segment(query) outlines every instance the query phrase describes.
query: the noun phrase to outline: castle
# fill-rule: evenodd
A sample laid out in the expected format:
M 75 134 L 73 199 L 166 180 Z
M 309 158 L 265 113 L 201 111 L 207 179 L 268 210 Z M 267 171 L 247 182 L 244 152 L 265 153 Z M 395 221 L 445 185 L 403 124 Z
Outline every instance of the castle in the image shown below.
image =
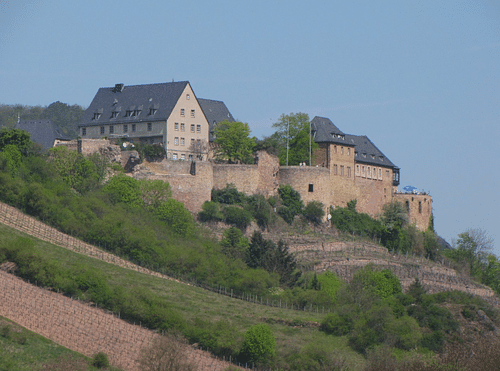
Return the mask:
M 131 142 L 139 140 L 145 142 L 164 146 L 167 156 L 162 162 L 149 166 L 136 167 L 132 176 L 140 178 L 162 179 L 170 184 L 174 198 L 182 202 L 192 212 L 199 212 L 203 203 L 210 200 L 212 188 L 219 189 L 231 183 L 240 191 L 249 194 L 262 194 L 267 197 L 276 195 L 280 185 L 289 184 L 300 193 L 304 202 L 321 201 L 327 210 L 330 206 L 345 207 L 350 200 L 357 199 L 357 210 L 375 216 L 381 212 L 384 204 L 397 200 L 405 205 L 412 223 L 420 230 L 426 230 L 432 213 L 432 198 L 425 194 L 398 193 L 400 170 L 365 136 L 345 134 L 327 118 L 314 117 L 310 124 L 313 140 L 320 145 L 314 156 L 312 166 L 280 166 L 277 158 L 262 151 L 257 153 L 256 165 L 216 164 L 207 160 L 209 153 L 209 143 L 213 141 L 213 129 L 221 120 L 235 121 L 223 102 L 197 98 L 188 81 L 167 83 L 130 86 L 118 84 L 114 87 L 100 88 L 79 125 L 81 138 L 78 149 L 84 153 L 95 151 L 102 145 L 109 146 L 109 141 L 103 142 L 98 138 L 106 137 L 110 139 L 125 138 Z M 124 151 L 121 160 L 124 165 L 130 158 Z

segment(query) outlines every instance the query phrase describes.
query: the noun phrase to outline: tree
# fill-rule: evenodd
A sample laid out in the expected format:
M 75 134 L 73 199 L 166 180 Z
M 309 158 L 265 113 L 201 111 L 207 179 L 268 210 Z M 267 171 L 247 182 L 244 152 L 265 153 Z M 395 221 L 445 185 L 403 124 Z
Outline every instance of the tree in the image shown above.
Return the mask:
M 215 143 L 217 144 L 216 153 L 216 158 L 220 160 L 226 159 L 231 163 L 251 163 L 253 160 L 252 156 L 253 148 L 255 145 L 255 139 L 249 137 L 250 129 L 247 123 L 222 121 L 215 127 Z
M 145 206 L 153 210 L 159 206 L 162 203 L 168 200 L 172 196 L 171 188 L 168 182 L 165 182 L 159 179 L 155 180 L 145 178 L 138 181 L 139 187 L 142 194 L 142 199 Z
M 204 154 L 205 156 L 208 152 L 208 144 L 206 140 L 201 140 L 199 139 L 195 141 L 192 141 L 190 147 L 189 146 L 189 151 L 193 153 L 196 159 L 201 160 L 203 160 Z
M 139 186 L 139 182 L 135 179 L 128 176 L 124 174 L 120 173 L 111 178 L 103 187 L 103 192 L 109 194 L 112 203 L 123 203 L 131 207 L 138 207 L 143 205 L 142 194 Z
M 163 221 L 176 233 L 182 236 L 186 236 L 193 230 L 194 226 L 194 221 L 192 216 L 190 212 L 185 208 L 183 203 L 173 199 L 168 199 L 167 201 L 163 202 L 155 209 L 155 213 L 159 219 Z
M 195 365 L 188 361 L 187 358 L 189 348 L 184 338 L 178 334 L 165 334 L 165 335 L 155 337 L 150 345 L 142 349 L 139 359 L 140 369 L 146 371 L 193 371 L 197 369 Z
M 309 145 L 311 145 L 311 152 L 319 148 L 318 144 L 311 139 L 310 134 L 310 125 L 309 116 L 304 113 L 291 113 L 288 115 L 282 114 L 277 122 L 272 125 L 278 130 L 266 141 L 271 145 L 278 144 L 279 152 L 280 165 L 298 165 L 303 162 L 309 163 Z M 288 163 L 287 160 L 287 141 L 288 143 Z
M 250 327 L 246 332 L 244 337 L 245 339 L 241 351 L 242 355 L 248 362 L 255 363 L 270 363 L 276 352 L 276 341 L 268 325 L 266 324 L 258 324 Z
M 324 204 L 319 201 L 310 201 L 306 206 L 303 211 L 303 216 L 308 220 L 314 224 L 317 225 L 321 224 L 322 221 L 325 214 L 324 209 Z
M 238 259 L 245 260 L 245 255 L 249 245 L 248 239 L 244 236 L 240 229 L 235 227 L 230 227 L 223 232 L 223 237 L 221 241 L 222 252 L 227 256 L 234 259 Z
M 6 145 L 15 145 L 24 157 L 27 155 L 33 143 L 30 138 L 30 134 L 26 131 L 18 129 L 12 128 L 10 129 L 6 128 L 2 128 L 0 131 L 0 151 L 2 151 Z
M 301 214 L 304 206 L 303 202 L 301 199 L 300 193 L 295 190 L 289 185 L 284 185 L 279 188 L 278 192 L 283 206 L 278 209 L 279 214 L 287 223 L 292 224 L 293 220 L 295 216 Z
M 459 239 L 454 243 L 455 247 L 450 254 L 453 259 L 466 263 L 472 275 L 479 275 L 483 272 L 481 268 L 487 264 L 486 260 L 488 255 L 492 250 L 494 241 L 487 233 L 485 230 L 479 229 L 468 229 L 468 230 L 458 235 Z

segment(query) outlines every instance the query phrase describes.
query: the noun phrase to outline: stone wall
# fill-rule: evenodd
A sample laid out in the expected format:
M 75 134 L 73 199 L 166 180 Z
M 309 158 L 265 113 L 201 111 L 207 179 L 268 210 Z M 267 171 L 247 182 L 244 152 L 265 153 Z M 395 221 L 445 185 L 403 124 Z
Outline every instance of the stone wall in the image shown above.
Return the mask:
M 325 211 L 327 211 L 333 198 L 333 194 L 331 188 L 330 173 L 327 168 L 319 167 L 297 166 L 283 166 L 279 168 L 279 185 L 289 185 L 302 195 L 301 197 L 305 204 L 313 200 L 322 202 L 325 207 Z
M 355 180 L 355 187 L 358 193 L 357 200 L 357 208 L 358 212 L 366 213 L 372 216 L 375 216 L 381 212 L 383 205 L 392 201 L 392 177 L 379 179 L 356 177 Z
M 419 194 L 395 193 L 393 196 L 395 200 L 401 202 L 406 208 L 409 213 L 409 219 L 410 223 L 415 224 L 418 229 L 422 231 L 427 230 L 429 223 L 429 219 L 432 214 L 432 199 L 430 195 Z

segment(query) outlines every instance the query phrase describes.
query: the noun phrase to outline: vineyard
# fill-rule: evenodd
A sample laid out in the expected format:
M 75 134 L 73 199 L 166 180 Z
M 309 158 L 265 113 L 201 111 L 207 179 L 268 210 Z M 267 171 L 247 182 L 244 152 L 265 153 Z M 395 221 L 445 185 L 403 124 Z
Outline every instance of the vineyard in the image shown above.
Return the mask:
M 73 350 L 89 356 L 102 351 L 107 354 L 112 364 L 125 370 L 138 370 L 137 359 L 142 347 L 149 345 L 157 334 L 136 324 L 131 324 L 106 311 L 96 307 L 30 284 L 8 273 L 0 271 L 0 314 L 23 326 Z M 492 290 L 460 276 L 452 269 L 438 262 L 432 262 L 426 259 L 402 255 L 392 255 L 386 249 L 373 244 L 350 241 L 339 241 L 311 244 L 291 245 L 290 250 L 294 252 L 306 270 L 334 272 L 345 281 L 350 281 L 356 271 L 369 263 L 392 270 L 399 278 L 404 288 L 408 286 L 418 277 L 428 292 L 458 290 L 477 295 L 496 305 L 500 305 L 499 301 Z M 82 254 L 131 270 L 182 283 L 176 279 L 141 267 L 56 230 L 8 205 L 0 203 L 0 222 L 8 226 L 45 241 Z M 231 363 L 213 358 L 210 354 L 194 348 L 190 348 L 189 359 L 197 364 L 200 370 L 224 370 Z M 221 294 L 237 298 L 232 289 L 218 287 L 210 289 Z M 239 298 L 259 303 L 258 298 L 242 294 Z M 261 297 L 260 303 L 274 306 L 275 303 L 263 302 Z M 320 311 L 312 307 L 308 310 Z M 4 270 L 12 267 L 5 265 Z

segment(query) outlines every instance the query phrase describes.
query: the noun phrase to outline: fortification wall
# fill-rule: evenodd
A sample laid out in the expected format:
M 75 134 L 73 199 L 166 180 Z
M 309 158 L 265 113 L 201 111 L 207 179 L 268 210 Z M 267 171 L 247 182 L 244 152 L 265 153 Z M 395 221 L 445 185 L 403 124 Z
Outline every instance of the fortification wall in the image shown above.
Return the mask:
M 330 179 L 330 173 L 327 168 L 319 167 L 295 166 L 280 166 L 278 176 L 280 185 L 289 185 L 302 195 L 301 197 L 305 204 L 313 200 L 322 202 L 325 207 L 325 211 L 327 211 L 333 198 Z
M 102 147 L 106 147 L 111 145 L 110 141 L 106 139 L 81 139 L 81 153 L 85 155 L 89 155 L 94 153 L 99 152 L 100 148 Z
M 372 216 L 375 216 L 381 212 L 383 205 L 392 201 L 392 179 L 372 179 L 357 177 L 355 179 L 355 188 L 357 189 L 358 197 L 357 208 L 358 212 L 366 213 Z
M 410 223 L 415 224 L 418 229 L 422 231 L 427 230 L 429 223 L 429 219 L 432 214 L 432 199 L 430 195 L 417 194 L 395 193 L 393 196 L 394 200 L 401 202 L 406 208 L 409 214 L 409 219 Z
M 239 191 L 248 194 L 253 194 L 257 193 L 260 178 L 259 174 L 258 165 L 221 164 L 214 164 L 213 169 L 214 189 L 220 189 L 225 188 L 227 184 L 234 184 Z
M 265 151 L 260 151 L 257 153 L 258 165 L 259 181 L 257 189 L 258 193 L 263 195 L 266 197 L 274 196 L 278 194 L 279 182 L 278 183 L 279 163 L 279 159 L 275 156 L 269 154 Z

